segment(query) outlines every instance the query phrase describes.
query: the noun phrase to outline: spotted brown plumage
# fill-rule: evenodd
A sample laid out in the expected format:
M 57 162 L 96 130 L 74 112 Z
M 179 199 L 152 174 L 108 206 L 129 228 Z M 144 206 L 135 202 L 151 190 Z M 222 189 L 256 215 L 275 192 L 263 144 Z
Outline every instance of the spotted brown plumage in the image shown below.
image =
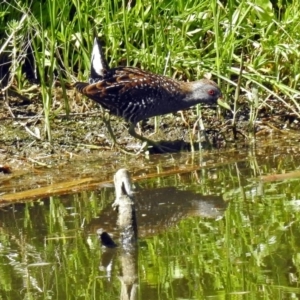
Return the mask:
M 188 108 L 199 103 L 208 104 L 216 104 L 218 99 L 221 95 L 221 91 L 215 82 L 207 79 L 202 79 L 197 81 L 189 82 L 178 81 L 168 77 L 156 74 L 133 67 L 125 67 L 109 68 L 104 56 L 99 40 L 95 38 L 92 54 L 91 65 L 91 75 L 88 83 L 78 82 L 74 85 L 78 91 L 89 98 L 95 101 L 110 111 L 111 114 L 122 117 L 132 124 L 129 133 L 138 138 L 146 140 L 134 131 L 135 124 L 144 119 L 159 115 L 165 114 Z

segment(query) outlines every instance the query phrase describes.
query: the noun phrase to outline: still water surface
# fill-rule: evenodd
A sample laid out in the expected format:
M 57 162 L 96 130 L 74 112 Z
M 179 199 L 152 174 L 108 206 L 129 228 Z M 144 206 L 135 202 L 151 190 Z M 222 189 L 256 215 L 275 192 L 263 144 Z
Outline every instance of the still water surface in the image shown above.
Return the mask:
M 137 213 L 139 233 L 138 253 L 133 262 L 136 268 L 136 281 L 127 283 L 127 292 L 131 293 L 131 299 L 155 300 L 160 299 L 300 299 L 299 275 L 300 271 L 300 179 L 299 170 L 300 158 L 298 146 L 290 147 L 266 147 L 250 151 L 203 154 L 178 154 L 145 160 L 142 167 L 123 165 L 132 171 L 136 186 Z M 114 197 L 114 188 L 110 186 L 96 186 L 91 190 L 9 205 L 0 207 L 0 299 L 126 299 L 123 288 L 124 260 L 119 250 L 105 249 L 100 245 L 96 232 L 100 228 L 114 235 L 114 239 L 118 242 L 118 231 L 116 225 L 116 214 L 111 207 Z M 146 179 L 139 180 L 139 175 L 151 168 L 157 169 L 157 176 L 150 176 Z M 93 161 L 93 166 L 101 166 L 103 160 Z M 171 160 L 177 171 L 165 172 L 170 169 Z M 110 176 L 115 172 L 112 168 Z

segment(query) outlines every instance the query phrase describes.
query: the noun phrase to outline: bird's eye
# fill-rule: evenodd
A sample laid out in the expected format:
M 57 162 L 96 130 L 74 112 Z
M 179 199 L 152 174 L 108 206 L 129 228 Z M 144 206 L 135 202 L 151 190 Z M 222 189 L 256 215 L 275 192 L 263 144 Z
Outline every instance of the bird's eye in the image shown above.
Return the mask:
M 211 89 L 211 90 L 208 91 L 208 94 L 212 96 L 215 95 L 215 91 Z

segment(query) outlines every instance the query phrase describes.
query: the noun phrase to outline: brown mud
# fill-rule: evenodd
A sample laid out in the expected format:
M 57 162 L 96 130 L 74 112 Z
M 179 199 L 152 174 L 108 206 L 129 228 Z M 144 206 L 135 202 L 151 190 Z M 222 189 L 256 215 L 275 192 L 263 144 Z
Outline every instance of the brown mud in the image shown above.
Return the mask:
M 47 141 L 41 97 L 38 88 L 30 94 L 21 95 L 13 90 L 9 91 L 8 96 L 0 98 L 0 195 L 9 192 L 37 188 L 61 182 L 61 175 L 68 182 L 72 180 L 77 164 L 86 164 L 89 175 L 91 169 L 98 168 L 92 165 L 95 159 L 103 159 L 102 171 L 114 169 L 109 174 L 118 169 L 121 160 L 128 160 L 133 165 L 143 165 L 143 159 L 157 149 L 151 149 L 147 152 L 131 157 L 122 153 L 113 143 L 103 119 L 104 112 L 99 105 L 81 97 L 73 90 L 68 90 L 68 97 L 71 113 L 67 117 L 64 111 L 62 101 L 62 93 L 59 87 L 54 90 L 51 118 L 52 142 Z M 216 107 L 201 107 L 202 116 L 201 121 L 204 126 L 204 130 L 199 130 L 199 123 L 195 108 L 183 112 L 179 112 L 159 117 L 159 126 L 155 134 L 154 118 L 141 122 L 137 131 L 147 138 L 172 146 L 174 151 L 191 151 L 191 143 L 195 150 L 202 149 L 231 149 L 236 150 L 244 148 L 254 143 L 261 143 L 277 137 L 287 139 L 300 140 L 299 130 L 300 124 L 298 118 L 288 111 L 281 103 L 271 100 L 259 108 L 253 131 L 249 127 L 249 106 L 246 100 L 241 98 L 239 110 L 236 119 L 236 127 L 232 126 L 232 114 L 228 111 L 220 110 Z M 110 120 L 112 129 L 121 148 L 134 154 L 140 151 L 141 142 L 128 135 L 128 124 L 120 118 L 111 116 Z M 46 169 L 51 169 L 60 174 L 57 179 L 52 175 L 50 182 L 42 176 L 39 183 L 39 173 Z M 11 178 L 19 178 L 19 186 L 11 186 L 10 182 Z M 86 177 L 82 173 L 80 178 Z

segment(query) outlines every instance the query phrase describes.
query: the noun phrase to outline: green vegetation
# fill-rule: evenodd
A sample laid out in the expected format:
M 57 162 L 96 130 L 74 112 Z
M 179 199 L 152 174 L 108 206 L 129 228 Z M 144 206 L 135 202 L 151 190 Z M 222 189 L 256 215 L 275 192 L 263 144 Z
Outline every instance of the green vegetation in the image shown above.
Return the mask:
M 105 43 L 105 52 L 111 66 L 123 65 L 138 66 L 148 70 L 185 80 L 194 80 L 208 73 L 220 84 L 233 115 L 233 125 L 239 107 L 238 102 L 245 97 L 251 110 L 250 129 L 252 128 L 259 108 L 266 105 L 267 100 L 274 100 L 283 104 L 288 112 L 300 118 L 299 93 L 299 79 L 300 2 L 296 0 L 277 1 L 259 0 L 252 1 L 240 0 L 216 1 L 171 0 L 128 1 L 114 0 L 110 1 L 87 0 L 81 1 L 53 0 L 51 1 L 7 1 L 0 4 L 0 36 L 1 40 L 0 55 L 2 65 L 1 72 L 6 74 L 8 65 L 4 62 L 10 62 L 10 77 L 2 78 L 2 88 L 5 90 L 13 84 L 22 94 L 30 85 L 23 73 L 28 69 L 28 57 L 33 53 L 33 60 L 41 86 L 41 100 L 43 104 L 47 137 L 51 140 L 50 120 L 57 112 L 57 107 L 53 103 L 53 88 L 58 81 L 63 89 L 64 109 L 68 115 L 71 99 L 67 96 L 65 85 L 78 80 L 87 80 L 90 66 L 90 55 L 93 37 L 96 32 Z M 267 104 L 272 107 L 272 101 Z

